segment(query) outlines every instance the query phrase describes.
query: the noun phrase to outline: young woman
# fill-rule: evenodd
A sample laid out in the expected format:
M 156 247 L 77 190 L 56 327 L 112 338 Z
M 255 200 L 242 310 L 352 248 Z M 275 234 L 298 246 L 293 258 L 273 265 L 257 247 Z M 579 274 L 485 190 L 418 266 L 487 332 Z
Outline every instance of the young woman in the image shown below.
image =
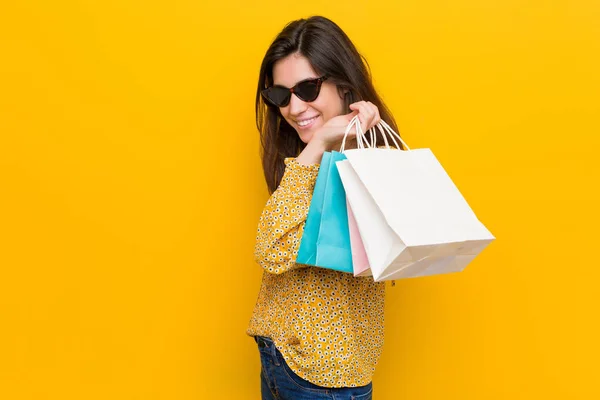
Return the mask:
M 350 120 L 357 115 L 364 132 L 374 126 L 382 119 L 398 132 L 393 118 L 373 87 L 367 64 L 344 32 L 332 21 L 324 17 L 314 16 L 287 24 L 268 49 L 261 65 L 255 106 L 257 125 L 261 135 L 263 171 L 271 195 L 260 217 L 254 258 L 264 270 L 258 298 L 247 332 L 257 342 L 261 358 L 261 391 L 263 399 L 372 399 L 372 376 L 381 354 L 384 338 L 384 310 L 385 282 L 374 282 L 372 277 L 355 277 L 351 274 L 294 263 L 300 242 L 322 156 L 325 151 L 338 150 Z M 356 147 L 354 129 L 350 135 L 354 143 L 345 148 Z

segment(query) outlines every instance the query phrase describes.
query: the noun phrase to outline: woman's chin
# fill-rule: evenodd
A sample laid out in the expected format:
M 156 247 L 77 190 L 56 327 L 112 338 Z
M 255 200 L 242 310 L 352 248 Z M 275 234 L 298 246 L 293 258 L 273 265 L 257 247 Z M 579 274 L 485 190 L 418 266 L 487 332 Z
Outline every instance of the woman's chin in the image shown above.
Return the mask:
M 297 130 L 300 140 L 306 144 L 308 144 L 312 138 L 314 134 L 314 132 L 319 128 L 317 127 L 311 127 L 310 129 L 306 130 L 301 130 L 299 131 Z
M 308 144 L 309 143 L 311 138 L 312 138 L 312 135 L 308 136 L 304 135 L 306 136 L 300 136 L 301 141 L 306 144 Z
M 310 131 L 304 131 L 298 132 L 299 137 L 302 142 L 306 144 L 308 144 L 312 138 L 313 137 L 313 133 L 312 130 Z

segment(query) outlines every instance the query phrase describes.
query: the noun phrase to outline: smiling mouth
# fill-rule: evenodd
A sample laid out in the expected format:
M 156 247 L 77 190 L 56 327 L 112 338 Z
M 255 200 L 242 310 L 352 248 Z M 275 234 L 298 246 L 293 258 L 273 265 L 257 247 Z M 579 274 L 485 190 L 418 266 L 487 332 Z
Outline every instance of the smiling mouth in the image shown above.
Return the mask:
M 296 124 L 300 127 L 304 127 L 310 125 L 317 117 L 318 119 L 318 115 L 314 117 L 312 117 L 312 118 L 300 121 L 297 121 Z

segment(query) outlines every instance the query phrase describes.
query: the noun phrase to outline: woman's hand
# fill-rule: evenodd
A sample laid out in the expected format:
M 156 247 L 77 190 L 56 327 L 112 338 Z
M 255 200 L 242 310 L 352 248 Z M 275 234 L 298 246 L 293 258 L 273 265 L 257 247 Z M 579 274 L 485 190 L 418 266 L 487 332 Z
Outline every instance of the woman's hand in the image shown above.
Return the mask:
M 373 103 L 366 101 L 360 101 L 355 103 L 350 104 L 349 108 L 353 110 L 351 113 L 334 117 L 329 120 L 316 132 L 311 140 L 315 140 L 321 142 L 323 147 L 327 150 L 331 150 L 341 145 L 347 127 L 353 117 L 358 116 L 362 132 L 365 133 L 381 121 L 378 109 Z M 356 128 L 353 126 L 348 135 L 348 138 L 356 138 Z
M 321 127 L 316 131 L 310 141 L 305 148 L 297 158 L 298 163 L 307 165 L 320 162 L 324 151 L 339 150 L 345 134 L 345 131 L 353 117 L 358 116 L 362 132 L 365 133 L 381 121 L 378 109 L 373 103 L 365 101 L 359 101 L 348 106 L 353 110 L 351 113 L 334 117 L 330 119 Z M 349 132 L 347 140 L 356 137 L 356 128 L 353 126 Z
M 358 111 L 358 118 L 360 121 L 361 128 L 364 134 L 370 129 L 377 125 L 381 120 L 378 108 L 372 103 L 368 101 L 360 101 L 349 105 L 349 107 L 354 112 Z

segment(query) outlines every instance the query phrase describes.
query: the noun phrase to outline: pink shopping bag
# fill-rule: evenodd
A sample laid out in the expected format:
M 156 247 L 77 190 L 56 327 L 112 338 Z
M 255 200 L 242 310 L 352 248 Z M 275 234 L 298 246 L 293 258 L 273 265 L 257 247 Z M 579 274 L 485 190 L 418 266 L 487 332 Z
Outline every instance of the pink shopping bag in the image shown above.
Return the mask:
M 359 232 L 358 227 L 349 203 L 347 202 L 348 223 L 349 227 L 350 239 L 352 255 L 352 260 L 354 276 L 372 276 L 366 252 Z

